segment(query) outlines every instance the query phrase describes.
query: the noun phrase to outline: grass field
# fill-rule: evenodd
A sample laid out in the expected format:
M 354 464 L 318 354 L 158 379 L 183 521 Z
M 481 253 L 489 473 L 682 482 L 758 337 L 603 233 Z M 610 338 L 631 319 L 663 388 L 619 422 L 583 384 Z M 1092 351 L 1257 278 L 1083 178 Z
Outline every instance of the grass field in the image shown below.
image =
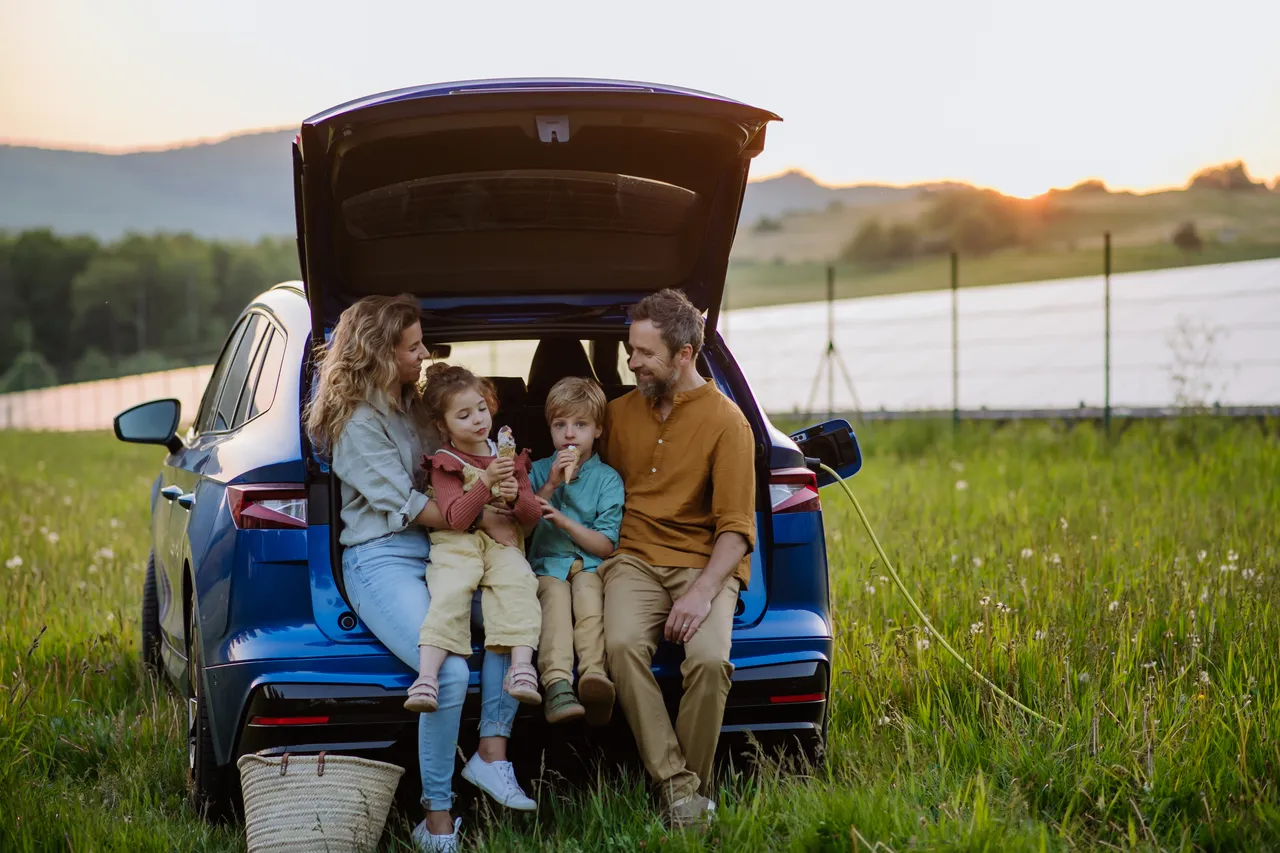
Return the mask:
M 837 641 L 829 755 L 825 767 L 797 777 L 770 771 L 726 779 L 719 822 L 706 838 L 667 835 L 653 817 L 634 773 L 589 789 L 543 786 L 539 816 L 469 821 L 469 841 L 486 850 L 614 851 L 695 849 L 825 851 L 880 850 L 1262 850 L 1280 847 L 1280 612 L 1280 445 L 1276 423 L 1189 421 L 1136 425 L 1111 442 L 1090 427 L 965 425 L 957 437 L 942 423 L 869 425 L 862 434 L 868 462 L 853 484 L 908 585 L 946 636 L 1001 687 L 1065 727 L 1060 732 L 996 701 L 923 634 L 836 490 L 825 492 Z M 148 546 L 146 495 L 161 458 L 157 449 L 123 446 L 104 435 L 0 434 L 0 850 L 241 850 L 238 828 L 208 829 L 184 805 L 185 713 L 179 696 L 141 674 L 137 652 L 139 599 Z M 407 827 L 399 817 L 383 848 L 404 849 Z

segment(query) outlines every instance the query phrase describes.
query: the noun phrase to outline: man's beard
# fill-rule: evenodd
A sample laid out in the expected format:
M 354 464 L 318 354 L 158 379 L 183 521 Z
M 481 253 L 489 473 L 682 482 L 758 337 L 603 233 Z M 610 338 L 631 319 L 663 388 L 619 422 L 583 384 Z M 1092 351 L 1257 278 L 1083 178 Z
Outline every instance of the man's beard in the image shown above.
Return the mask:
M 642 396 L 652 401 L 660 400 L 668 396 L 677 379 L 677 374 L 676 370 L 671 370 L 666 376 L 655 376 L 647 380 L 637 375 L 637 386 Z

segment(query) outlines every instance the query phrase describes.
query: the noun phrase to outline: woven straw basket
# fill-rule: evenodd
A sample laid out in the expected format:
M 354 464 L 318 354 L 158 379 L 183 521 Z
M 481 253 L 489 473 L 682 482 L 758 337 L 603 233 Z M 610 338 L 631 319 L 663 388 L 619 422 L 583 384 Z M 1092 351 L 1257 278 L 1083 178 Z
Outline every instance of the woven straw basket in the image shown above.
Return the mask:
M 288 755 L 273 757 L 251 754 L 242 756 L 237 763 L 241 776 L 248 850 L 252 853 L 354 853 L 373 849 L 380 838 L 397 784 L 405 769 L 396 765 L 352 756 L 320 754 L 316 755 Z

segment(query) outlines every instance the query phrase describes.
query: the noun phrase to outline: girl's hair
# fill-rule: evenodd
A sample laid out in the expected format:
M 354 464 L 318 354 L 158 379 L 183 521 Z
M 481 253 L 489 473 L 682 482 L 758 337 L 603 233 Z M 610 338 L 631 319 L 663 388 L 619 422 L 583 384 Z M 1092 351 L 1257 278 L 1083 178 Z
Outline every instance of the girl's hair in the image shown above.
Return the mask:
M 426 416 L 437 431 L 442 442 L 450 443 L 450 434 L 445 420 L 452 398 L 461 391 L 475 390 L 483 397 L 492 415 L 496 415 L 498 411 L 498 400 L 495 387 L 488 379 L 477 376 L 464 367 L 438 362 L 428 367 L 423 376 L 424 389 L 421 395 Z
M 360 299 L 341 313 L 327 347 L 319 344 L 314 350 L 315 374 L 314 391 L 304 413 L 307 434 L 318 450 L 331 450 L 359 403 L 380 398 L 398 410 L 405 410 L 418 421 L 423 419 L 415 392 L 403 396 L 397 392 L 399 375 L 395 350 L 404 331 L 420 321 L 419 307 L 415 297 L 405 294 L 398 296 L 371 296 Z

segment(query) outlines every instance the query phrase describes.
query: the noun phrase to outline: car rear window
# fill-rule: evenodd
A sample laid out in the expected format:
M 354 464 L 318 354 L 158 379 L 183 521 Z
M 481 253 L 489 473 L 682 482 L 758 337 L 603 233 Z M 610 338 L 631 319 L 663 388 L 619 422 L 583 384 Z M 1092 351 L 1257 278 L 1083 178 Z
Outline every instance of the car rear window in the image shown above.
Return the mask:
M 355 195 L 341 203 L 347 233 L 358 240 L 440 233 L 523 230 L 587 230 L 666 235 L 679 232 L 699 202 L 698 192 L 654 179 L 599 172 L 556 170 L 510 170 L 456 174 L 417 179 L 393 184 Z

